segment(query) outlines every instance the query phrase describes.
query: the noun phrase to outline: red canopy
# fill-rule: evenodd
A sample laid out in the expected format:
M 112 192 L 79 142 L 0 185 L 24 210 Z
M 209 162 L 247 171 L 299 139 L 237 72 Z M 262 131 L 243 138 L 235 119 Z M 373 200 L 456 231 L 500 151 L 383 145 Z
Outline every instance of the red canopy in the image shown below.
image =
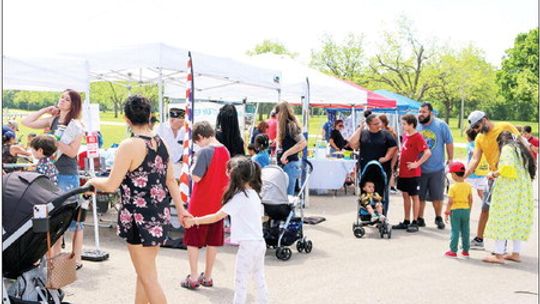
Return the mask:
M 395 108 L 397 107 L 397 103 L 395 99 L 391 99 L 384 96 L 376 93 L 365 88 L 353 82 L 348 80 L 343 80 L 347 83 L 359 89 L 367 92 L 367 103 L 368 101 L 367 107 L 370 108 Z M 356 108 L 363 108 L 363 106 L 359 106 Z

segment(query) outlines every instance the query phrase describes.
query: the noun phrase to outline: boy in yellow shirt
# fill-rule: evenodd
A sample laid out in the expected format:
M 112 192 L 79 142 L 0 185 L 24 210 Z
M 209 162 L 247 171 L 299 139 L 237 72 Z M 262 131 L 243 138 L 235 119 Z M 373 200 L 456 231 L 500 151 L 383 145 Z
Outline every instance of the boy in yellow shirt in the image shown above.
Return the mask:
M 464 164 L 460 162 L 454 162 L 449 165 L 449 170 L 455 183 L 450 186 L 448 193 L 448 201 L 445 213 L 445 221 L 448 222 L 448 217 L 451 216 L 451 233 L 450 250 L 445 253 L 445 256 L 450 257 L 457 257 L 458 244 L 460 235 L 461 235 L 463 249 L 461 254 L 465 257 L 469 257 L 470 242 L 469 238 L 470 234 L 470 214 L 472 203 L 472 186 L 464 181 L 464 177 L 466 169 Z

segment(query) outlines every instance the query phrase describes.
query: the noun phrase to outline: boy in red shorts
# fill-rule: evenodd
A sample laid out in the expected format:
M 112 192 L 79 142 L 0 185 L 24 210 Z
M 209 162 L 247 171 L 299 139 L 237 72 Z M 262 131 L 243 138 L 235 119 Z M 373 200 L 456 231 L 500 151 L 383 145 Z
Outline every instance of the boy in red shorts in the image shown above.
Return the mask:
M 404 204 L 404 221 L 392 227 L 394 229 L 405 229 L 409 232 L 417 232 L 419 229 L 417 222 L 420 203 L 418 194 L 419 188 L 419 178 L 421 174 L 421 165 L 431 156 L 431 152 L 426 143 L 422 135 L 416 130 L 417 122 L 417 118 L 411 114 L 406 114 L 401 118 L 401 122 L 404 133 L 403 142 L 400 158 L 399 171 L 397 187 L 402 193 Z M 413 212 L 413 222 L 410 221 L 411 199 L 413 202 L 412 206 Z
M 198 217 L 215 213 L 222 208 L 222 196 L 228 184 L 228 177 L 226 173 L 226 165 L 230 158 L 227 148 L 217 141 L 213 127 L 206 121 L 194 123 L 192 135 L 193 142 L 201 148 L 195 155 L 195 163 L 191 171 L 194 184 L 188 209 L 191 214 Z M 187 247 L 191 273 L 181 282 L 181 286 L 190 289 L 196 289 L 201 285 L 208 287 L 213 287 L 212 272 L 217 253 L 217 247 L 223 246 L 224 238 L 223 219 L 213 224 L 194 226 L 185 230 L 184 243 Z M 198 259 L 199 251 L 202 247 L 206 247 L 206 266 L 204 272 L 198 275 Z

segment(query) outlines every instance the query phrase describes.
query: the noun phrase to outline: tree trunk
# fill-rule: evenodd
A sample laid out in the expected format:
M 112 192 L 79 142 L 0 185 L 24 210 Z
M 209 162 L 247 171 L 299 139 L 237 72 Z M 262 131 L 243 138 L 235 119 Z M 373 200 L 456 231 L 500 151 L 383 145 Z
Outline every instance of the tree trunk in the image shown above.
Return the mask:
M 444 102 L 445 106 L 445 121 L 449 126 L 449 121 L 451 109 L 451 101 L 447 100 Z

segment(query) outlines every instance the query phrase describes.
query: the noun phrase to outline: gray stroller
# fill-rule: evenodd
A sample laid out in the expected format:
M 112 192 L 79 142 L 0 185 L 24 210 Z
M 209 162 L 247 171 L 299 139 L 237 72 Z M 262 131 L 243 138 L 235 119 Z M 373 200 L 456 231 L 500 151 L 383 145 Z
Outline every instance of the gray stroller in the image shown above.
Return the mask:
M 270 219 L 263 224 L 263 233 L 267 247 L 276 248 L 276 257 L 280 260 L 286 261 L 290 259 L 292 255 L 292 250 L 288 247 L 296 243 L 297 252 L 311 253 L 313 246 L 312 241 L 307 239 L 303 232 L 303 210 L 305 203 L 305 193 L 312 167 L 310 163 L 305 160 L 306 174 L 298 195 L 290 198 L 287 194 L 288 176 L 279 166 L 271 165 L 262 169 L 262 180 L 263 184 L 261 193 L 262 201 L 264 207 L 265 213 Z

